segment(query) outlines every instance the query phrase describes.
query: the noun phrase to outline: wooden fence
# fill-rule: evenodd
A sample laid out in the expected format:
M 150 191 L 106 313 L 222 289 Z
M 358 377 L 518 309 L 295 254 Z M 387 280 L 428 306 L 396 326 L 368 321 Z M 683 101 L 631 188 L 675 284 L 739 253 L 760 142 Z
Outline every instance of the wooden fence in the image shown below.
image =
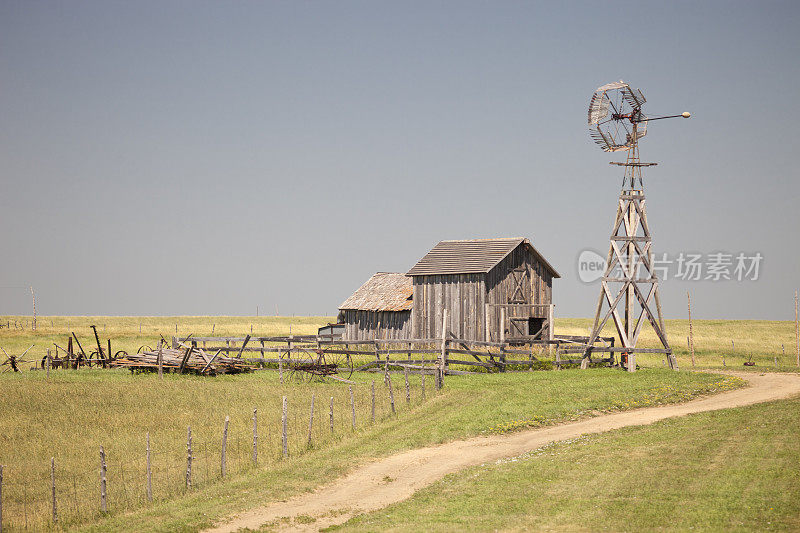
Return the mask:
M 565 365 L 582 364 L 587 347 L 588 337 L 568 336 L 556 336 L 551 339 L 528 339 L 524 342 L 497 342 L 460 339 L 446 331 L 442 339 L 394 339 L 348 340 L 339 338 L 335 335 L 282 336 L 278 337 L 172 337 L 172 347 L 176 349 L 191 346 L 207 351 L 218 351 L 267 367 L 289 368 L 294 364 L 324 358 L 328 361 L 345 356 L 352 362 L 355 371 L 385 372 L 398 370 L 435 375 L 439 387 L 443 376 L 492 371 L 503 372 L 510 369 L 532 369 L 541 361 L 540 356 L 546 353 L 553 366 L 559 369 Z M 608 362 L 613 360 L 613 354 L 624 349 L 614 347 L 614 337 L 602 337 L 597 340 L 603 345 L 593 347 L 591 351 L 610 354 L 593 362 Z

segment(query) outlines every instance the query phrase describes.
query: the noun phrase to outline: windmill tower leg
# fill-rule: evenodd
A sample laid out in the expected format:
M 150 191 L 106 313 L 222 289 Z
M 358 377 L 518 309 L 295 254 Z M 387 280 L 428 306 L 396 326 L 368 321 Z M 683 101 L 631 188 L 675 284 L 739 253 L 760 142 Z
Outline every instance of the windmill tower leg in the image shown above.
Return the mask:
M 624 354 L 634 353 L 638 339 L 645 321 L 649 322 L 665 351 L 670 368 L 678 369 L 666 337 L 660 302 L 658 281 L 654 267 L 651 247 L 652 239 L 647 221 L 645 195 L 641 186 L 641 167 L 651 165 L 638 161 L 638 151 L 635 146 L 628 155 L 624 185 L 619 197 L 616 216 L 610 239 L 610 245 L 593 327 L 582 364 L 584 369 L 591 359 L 592 348 L 609 319 L 613 320 Z M 650 308 L 655 302 L 656 313 Z

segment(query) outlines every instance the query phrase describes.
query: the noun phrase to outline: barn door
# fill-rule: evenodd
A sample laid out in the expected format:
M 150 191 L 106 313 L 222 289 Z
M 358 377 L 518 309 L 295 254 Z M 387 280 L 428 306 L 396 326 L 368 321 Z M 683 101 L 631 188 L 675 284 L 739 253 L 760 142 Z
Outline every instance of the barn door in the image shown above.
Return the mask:
M 527 268 L 518 268 L 511 271 L 512 286 L 512 290 L 509 297 L 508 303 L 513 304 L 523 304 L 530 303 L 525 295 L 527 294 L 526 287 L 530 287 L 528 272 Z
M 529 335 L 529 321 L 528 317 L 509 317 L 509 336 L 512 338 L 525 336 Z
M 512 270 L 510 273 L 511 283 L 511 288 L 508 299 L 509 306 L 507 307 L 508 325 L 507 330 L 510 338 L 514 338 L 529 336 L 529 326 L 528 321 L 530 309 L 523 306 L 513 304 L 529 304 L 530 281 L 528 269 L 523 266 Z

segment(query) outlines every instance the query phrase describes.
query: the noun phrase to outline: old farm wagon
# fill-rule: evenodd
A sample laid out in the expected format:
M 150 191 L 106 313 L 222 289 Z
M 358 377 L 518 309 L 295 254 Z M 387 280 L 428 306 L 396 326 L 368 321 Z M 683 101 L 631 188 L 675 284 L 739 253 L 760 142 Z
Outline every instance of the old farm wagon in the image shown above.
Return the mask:
M 345 325 L 344 338 L 352 340 L 379 339 L 432 339 L 441 337 L 442 319 L 446 308 L 448 319 L 448 331 L 460 339 L 509 342 L 548 338 L 552 336 L 552 280 L 560 275 L 526 238 L 491 239 L 442 241 L 432 249 L 405 275 L 394 273 L 377 273 L 340 306 L 341 318 Z

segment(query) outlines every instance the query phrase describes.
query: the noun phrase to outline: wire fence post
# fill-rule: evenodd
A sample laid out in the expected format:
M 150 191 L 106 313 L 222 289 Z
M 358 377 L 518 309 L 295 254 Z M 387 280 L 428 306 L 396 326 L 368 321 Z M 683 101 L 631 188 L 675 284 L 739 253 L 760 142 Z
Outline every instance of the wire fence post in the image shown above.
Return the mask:
M 799 368 L 800 366 L 800 321 L 798 317 L 798 292 L 796 289 L 795 294 L 795 318 L 796 340 L 796 363 Z
M 424 367 L 421 373 L 421 395 L 422 401 L 426 401 L 426 391 L 425 378 Z
M 187 490 L 191 489 L 192 481 L 192 441 L 191 428 L 192 427 L 188 426 L 187 435 L 187 463 L 185 477 L 185 486 Z
M 257 413 L 257 408 L 253 408 L 253 412 L 253 462 L 254 466 L 257 466 L 258 462 L 258 450 L 257 446 L 258 438 Z
M 351 384 L 349 387 L 350 402 L 351 406 L 352 418 L 352 429 L 355 430 L 356 428 L 356 414 L 355 409 L 354 396 L 352 386 Z
M 103 513 L 107 512 L 107 467 L 105 454 L 103 446 L 100 446 L 100 458 L 101 462 L 100 469 L 100 488 L 101 510 Z
M 691 314 L 691 301 L 690 294 L 691 293 L 687 292 L 688 321 L 689 323 L 689 341 L 691 357 L 692 366 L 695 367 L 695 354 L 694 347 L 693 332 Z M 724 354 L 723 357 L 724 360 Z
M 312 393 L 309 424 L 308 431 L 308 446 L 311 447 L 312 443 L 312 434 L 314 414 L 314 409 L 315 395 L 316 394 Z
M 54 525 L 58 524 L 57 506 L 56 497 L 55 474 L 55 468 L 54 457 L 51 457 L 51 485 L 52 507 L 52 520 Z
M 371 385 L 371 421 L 374 425 L 375 421 L 376 402 L 375 391 L 375 382 L 376 381 L 372 380 Z
M 404 367 L 404 377 L 405 381 L 406 397 L 406 403 L 410 405 L 411 398 L 410 393 L 410 389 L 409 376 L 408 367 Z
M 2 505 L 3 473 L 3 466 L 4 465 L 0 464 L 0 533 L 2 533 L 3 527 L 3 509 Z
M 395 403 L 394 399 L 393 388 L 391 378 L 388 383 L 388 387 L 390 399 L 392 414 L 396 414 Z
M 221 477 L 224 478 L 226 474 L 226 458 L 227 444 L 228 432 L 229 418 L 227 415 L 224 422 L 223 437 L 221 451 Z
M 288 409 L 287 400 L 286 396 L 283 396 L 282 403 L 282 451 L 283 457 L 288 457 L 288 446 L 287 423 Z
M 151 502 L 153 501 L 152 490 L 152 481 L 151 458 L 151 453 L 149 431 L 146 436 L 146 493 L 148 501 Z
M 329 414 L 330 426 L 330 430 L 332 436 L 334 433 L 334 412 L 333 408 L 334 402 L 334 398 L 330 396 L 330 409 Z

